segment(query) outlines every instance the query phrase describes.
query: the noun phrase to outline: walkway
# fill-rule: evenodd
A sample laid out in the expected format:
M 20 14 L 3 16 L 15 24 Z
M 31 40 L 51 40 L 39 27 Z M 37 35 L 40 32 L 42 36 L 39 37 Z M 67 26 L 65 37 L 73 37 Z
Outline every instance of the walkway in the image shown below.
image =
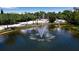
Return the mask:
M 43 19 L 39 20 L 37 19 L 36 21 L 32 21 L 24 22 L 19 22 L 18 24 L 6 25 L 2 25 L 0 26 L 0 30 L 2 30 L 6 28 L 8 27 L 6 26 L 11 27 L 19 27 L 27 25 L 25 24 L 29 24 L 29 25 L 34 23 L 38 23 L 36 22 L 41 23 L 48 23 L 48 19 Z M 38 21 L 37 22 L 37 20 L 38 20 Z

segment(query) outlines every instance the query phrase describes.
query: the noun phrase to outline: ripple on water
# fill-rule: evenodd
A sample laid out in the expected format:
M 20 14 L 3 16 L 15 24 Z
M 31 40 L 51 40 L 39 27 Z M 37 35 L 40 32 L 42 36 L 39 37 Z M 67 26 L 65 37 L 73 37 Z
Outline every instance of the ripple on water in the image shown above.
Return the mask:
M 1 35 L 0 36 L 0 43 L 3 43 L 5 40 L 5 36 Z

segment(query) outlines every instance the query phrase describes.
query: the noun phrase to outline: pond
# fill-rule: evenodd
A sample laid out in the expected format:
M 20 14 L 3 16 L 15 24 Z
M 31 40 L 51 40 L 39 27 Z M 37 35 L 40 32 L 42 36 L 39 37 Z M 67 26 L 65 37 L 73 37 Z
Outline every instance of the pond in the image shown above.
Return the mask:
M 74 51 L 72 50 L 76 51 L 79 50 L 79 37 L 74 35 L 74 33 L 72 31 L 63 29 L 59 27 L 55 27 L 51 25 L 42 25 L 44 26 L 29 28 L 31 29 L 22 29 L 19 31 L 14 32 L 10 33 L 9 33 L 6 35 L 0 35 L 0 50 L 3 51 Z

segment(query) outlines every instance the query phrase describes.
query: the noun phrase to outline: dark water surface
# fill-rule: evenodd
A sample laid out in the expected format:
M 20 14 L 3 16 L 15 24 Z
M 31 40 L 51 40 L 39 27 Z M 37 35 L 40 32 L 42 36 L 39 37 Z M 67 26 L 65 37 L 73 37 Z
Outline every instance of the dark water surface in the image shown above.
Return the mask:
M 18 50 L 23 51 L 67 51 L 71 50 L 69 51 L 76 50 L 74 51 L 79 50 L 79 38 L 74 36 L 73 33 L 67 30 L 66 30 L 59 28 L 52 28 L 51 30 L 47 27 L 49 26 L 42 26 L 44 27 L 40 27 L 33 29 L 35 28 L 31 29 L 23 29 L 19 31 L 19 33 L 16 32 L 10 33 L 6 35 L 0 35 L 0 50 L 2 50 L 7 51 L 5 50 L 10 51 L 20 51 Z

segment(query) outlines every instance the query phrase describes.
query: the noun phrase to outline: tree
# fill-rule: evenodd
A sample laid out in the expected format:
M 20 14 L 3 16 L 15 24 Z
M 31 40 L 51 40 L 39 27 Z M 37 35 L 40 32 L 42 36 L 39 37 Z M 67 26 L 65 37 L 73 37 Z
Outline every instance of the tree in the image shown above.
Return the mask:
M 1 8 L 1 14 L 3 14 L 3 10 Z
M 56 18 L 61 19 L 62 17 L 61 18 L 62 13 L 60 12 L 59 11 L 56 15 Z
M 73 12 L 69 10 L 64 10 L 61 15 L 62 15 L 61 18 L 62 19 L 66 20 L 67 22 L 72 24 L 75 23 L 74 16 L 74 12 Z
M 74 24 L 75 24 L 79 25 L 79 11 L 76 12 L 76 11 L 73 12 L 74 16 L 73 20 Z
M 48 12 L 47 15 L 49 19 L 50 24 L 51 23 L 55 21 L 56 20 L 56 16 L 55 12 Z

